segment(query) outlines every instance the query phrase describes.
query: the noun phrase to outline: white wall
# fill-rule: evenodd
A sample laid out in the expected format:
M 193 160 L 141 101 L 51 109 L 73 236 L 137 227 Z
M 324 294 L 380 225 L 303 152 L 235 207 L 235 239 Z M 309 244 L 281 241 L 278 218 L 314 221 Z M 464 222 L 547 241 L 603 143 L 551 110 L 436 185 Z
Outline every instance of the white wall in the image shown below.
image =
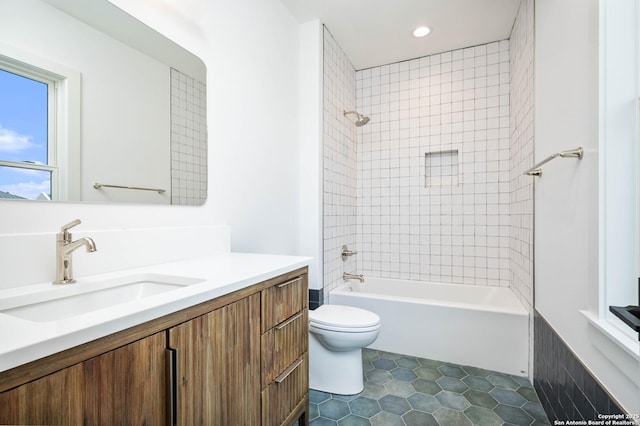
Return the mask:
M 231 225 L 232 247 L 235 251 L 286 253 L 296 254 L 298 247 L 298 118 L 296 110 L 298 99 L 298 25 L 278 0 L 205 1 L 194 0 L 171 6 L 164 2 L 119 0 L 119 4 L 156 29 L 202 58 L 207 65 L 209 149 L 209 195 L 204 207 L 188 207 L 136 205 L 118 205 L 0 201 L 0 237 L 21 234 L 45 234 L 57 231 L 61 225 L 77 217 L 84 221 L 77 230 L 78 234 L 91 235 L 92 231 L 126 230 L 134 228 L 148 228 L 167 229 L 227 223 Z M 0 259 L 0 281 L 6 282 L 8 272 L 28 268 L 37 268 L 54 255 L 54 240 L 51 235 L 50 249 L 28 258 L 23 256 L 35 243 L 27 243 L 25 250 L 15 255 L 3 241 Z M 183 245 L 207 245 L 206 239 L 193 238 L 191 233 L 181 239 Z M 100 250 L 100 242 L 97 237 L 98 252 L 90 255 L 107 259 L 111 254 Z M 162 244 L 150 244 L 148 250 L 163 251 Z M 11 281 L 10 286 L 24 283 Z M 75 266 L 79 266 L 83 259 L 78 259 Z
M 300 230 L 299 234 L 300 254 L 315 258 L 309 265 L 309 288 L 319 290 L 323 285 L 323 265 L 322 258 L 323 239 L 322 194 L 322 129 L 320 125 L 322 121 L 323 67 L 322 55 L 323 49 L 323 26 L 317 19 L 300 25 L 300 66 L 299 70 L 300 80 L 299 106 L 300 116 L 299 136 L 300 146 L 300 178 L 299 182 L 300 194 Z
M 232 250 L 238 251 L 292 254 L 298 251 L 299 202 L 298 181 L 300 168 L 298 134 L 298 52 L 299 26 L 279 0 L 246 0 L 233 2 L 217 0 L 202 2 L 207 22 L 204 28 L 207 44 L 204 52 L 198 52 L 208 66 L 209 126 L 209 173 L 209 200 L 215 216 L 232 227 Z
M 535 160 L 539 161 L 552 153 L 582 146 L 586 149 L 584 157 L 580 162 L 574 159 L 557 159 L 543 167 L 543 176 L 535 181 L 535 306 L 576 355 L 592 373 L 629 413 L 640 413 L 637 377 L 628 377 L 620 371 L 621 366 L 603 354 L 616 344 L 610 342 L 593 340 L 595 335 L 581 309 L 598 313 L 598 107 L 599 103 L 598 92 L 598 0 L 537 0 L 535 8 L 535 74 L 536 78 L 535 115 Z

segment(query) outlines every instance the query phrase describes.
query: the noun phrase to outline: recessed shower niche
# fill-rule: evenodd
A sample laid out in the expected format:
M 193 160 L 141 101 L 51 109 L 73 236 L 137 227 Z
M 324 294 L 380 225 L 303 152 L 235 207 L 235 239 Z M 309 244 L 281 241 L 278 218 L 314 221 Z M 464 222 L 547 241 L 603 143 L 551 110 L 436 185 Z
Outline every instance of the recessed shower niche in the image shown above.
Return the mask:
M 436 187 L 457 187 L 459 184 L 459 159 L 458 150 L 445 150 L 447 151 L 425 152 L 425 188 Z

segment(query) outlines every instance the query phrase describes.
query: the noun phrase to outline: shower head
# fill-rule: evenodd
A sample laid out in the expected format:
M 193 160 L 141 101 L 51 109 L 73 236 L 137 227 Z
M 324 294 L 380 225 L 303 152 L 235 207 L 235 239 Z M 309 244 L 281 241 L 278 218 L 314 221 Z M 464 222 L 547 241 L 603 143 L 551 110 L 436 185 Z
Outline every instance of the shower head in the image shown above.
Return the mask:
M 355 126 L 360 127 L 368 123 L 370 119 L 370 118 L 366 116 L 362 116 L 355 122 Z
M 366 124 L 370 121 L 370 118 L 359 113 L 355 111 L 344 111 L 342 115 L 346 116 L 350 114 L 354 114 L 358 117 L 355 123 L 356 127 L 360 127 L 365 125 Z

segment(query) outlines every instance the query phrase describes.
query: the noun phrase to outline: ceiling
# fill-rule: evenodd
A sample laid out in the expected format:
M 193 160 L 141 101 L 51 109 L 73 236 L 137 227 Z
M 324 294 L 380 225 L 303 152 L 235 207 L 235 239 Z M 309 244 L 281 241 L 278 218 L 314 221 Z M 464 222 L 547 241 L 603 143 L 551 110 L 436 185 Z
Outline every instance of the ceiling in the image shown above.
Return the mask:
M 391 63 L 509 38 L 521 0 L 281 0 L 299 22 L 303 23 L 317 19 L 324 23 L 357 70 Z M 431 33 L 419 40 L 412 35 L 413 29 L 424 24 L 431 28 Z

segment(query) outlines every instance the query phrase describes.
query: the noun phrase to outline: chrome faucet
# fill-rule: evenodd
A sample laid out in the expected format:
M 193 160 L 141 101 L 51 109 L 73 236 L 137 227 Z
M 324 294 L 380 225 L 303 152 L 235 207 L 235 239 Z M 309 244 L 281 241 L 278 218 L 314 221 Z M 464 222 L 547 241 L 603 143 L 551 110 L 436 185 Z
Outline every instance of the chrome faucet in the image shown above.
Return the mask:
M 72 271 L 72 252 L 80 247 L 84 245 L 87 252 L 96 252 L 96 247 L 95 243 L 91 238 L 87 237 L 81 238 L 73 242 L 69 229 L 81 223 L 79 218 L 61 227 L 61 232 L 56 235 L 56 280 L 53 284 L 67 284 L 75 282 Z
M 365 280 L 363 275 L 361 274 L 350 274 L 345 272 L 344 274 L 343 272 L 343 280 L 346 281 L 350 280 L 351 279 L 356 279 L 360 281 L 360 282 L 364 282 Z

